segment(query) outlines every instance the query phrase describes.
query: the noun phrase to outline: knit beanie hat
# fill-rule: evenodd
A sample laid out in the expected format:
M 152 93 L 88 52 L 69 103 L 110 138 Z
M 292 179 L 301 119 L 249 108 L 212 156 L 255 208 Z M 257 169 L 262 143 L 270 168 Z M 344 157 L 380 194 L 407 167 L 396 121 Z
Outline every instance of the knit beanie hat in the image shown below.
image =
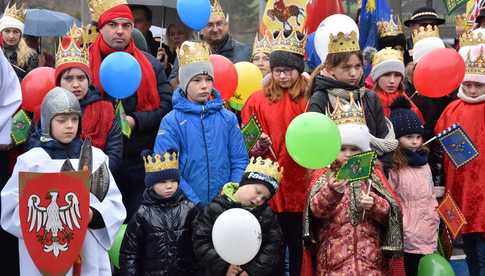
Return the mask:
M 404 96 L 399 96 L 390 106 L 391 110 L 390 119 L 394 127 L 396 138 L 411 134 L 424 134 L 424 128 L 416 113 L 411 110 L 411 103 Z
M 250 161 L 242 178 L 239 186 L 242 186 L 250 184 L 261 184 L 268 188 L 272 196 L 277 192 L 279 185 L 281 179 L 283 174 L 283 168 L 279 166 L 278 162 L 274 161 L 270 159 L 263 159 L 260 157 L 255 158 L 253 156 Z
M 294 53 L 282 51 L 273 51 L 270 55 L 270 66 L 271 70 L 276 67 L 287 67 L 296 69 L 301 74 L 304 70 L 304 57 L 296 54 Z
M 195 76 L 200 75 L 207 75 L 214 79 L 214 73 L 213 66 L 209 60 L 210 51 L 209 47 L 206 43 L 202 42 L 186 41 L 182 43 L 178 52 L 179 64 L 179 70 L 178 74 L 179 82 L 179 86 L 183 91 L 187 92 L 187 87 L 189 83 Z
M 277 31 L 273 34 L 272 47 L 272 51 L 270 55 L 270 66 L 271 70 L 276 67 L 287 67 L 296 69 L 301 74 L 304 70 L 305 65 L 304 62 L 304 55 L 306 40 L 306 36 L 299 32 L 295 32 L 287 31 L 281 32 Z
M 18 29 L 23 35 L 24 31 L 24 24 L 26 13 L 23 4 L 18 6 L 14 3 L 10 4 L 10 2 L 8 3 L 0 22 L 0 32 L 8 28 L 11 28 Z
M 348 123 L 337 125 L 340 133 L 341 139 L 341 145 L 350 145 L 358 147 L 362 151 L 367 151 L 371 150 L 370 145 L 370 139 L 369 130 L 367 126 L 362 124 L 352 123 Z
M 179 180 L 178 157 L 176 151 L 172 150 L 169 150 L 162 155 L 156 154 L 154 155 L 151 150 L 144 150 L 141 154 L 145 164 L 145 186 L 150 187 L 157 183 L 168 180 L 173 180 L 178 182 Z
M 390 72 L 399 72 L 404 78 L 405 73 L 405 69 L 403 61 L 403 55 L 399 50 L 395 50 L 389 47 L 381 50 L 374 55 L 373 60 L 373 66 L 371 72 L 371 76 L 374 81 L 377 81 L 381 76 Z

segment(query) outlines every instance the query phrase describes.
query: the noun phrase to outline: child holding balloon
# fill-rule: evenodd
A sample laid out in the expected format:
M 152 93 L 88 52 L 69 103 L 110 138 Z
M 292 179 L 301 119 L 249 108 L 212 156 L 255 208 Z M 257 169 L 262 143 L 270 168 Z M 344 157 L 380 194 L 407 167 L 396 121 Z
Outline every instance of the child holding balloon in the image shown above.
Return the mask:
M 260 276 L 271 275 L 277 275 L 281 272 L 282 250 L 283 252 L 282 233 L 276 217 L 267 203 L 276 192 L 282 175 L 282 170 L 277 162 L 259 157 L 252 158 L 246 170 L 240 183 L 229 183 L 224 186 L 221 195 L 217 196 L 204 210 L 200 216 L 193 222 L 193 244 L 196 257 L 202 269 L 198 275 L 225 276 L 241 276 L 256 275 Z M 236 252 L 219 252 L 214 245 L 213 240 L 219 238 L 212 236 L 213 227 L 217 219 L 223 212 L 233 208 L 242 208 L 252 213 L 258 220 L 260 224 L 262 241 L 258 253 L 253 259 L 243 260 L 245 264 L 230 264 L 227 260 L 234 258 L 231 254 Z M 238 239 L 237 230 L 231 238 Z M 248 248 L 237 248 L 238 251 L 251 249 Z
M 341 151 L 330 168 L 317 171 L 308 197 L 304 220 L 304 239 L 308 242 L 313 242 L 316 250 L 316 275 L 347 275 L 351 274 L 374 275 L 387 275 L 389 267 L 384 255 L 391 256 L 399 254 L 402 249 L 402 236 L 401 213 L 395 197 L 380 168 L 376 164 L 367 180 L 352 181 L 336 180 L 337 170 L 353 155 L 370 150 L 369 132 L 365 123 L 363 111 L 351 97 L 350 104 L 344 107 L 341 103 L 337 103 L 332 118 L 337 124 L 342 138 Z M 308 275 L 309 266 L 305 265 L 302 275 Z
M 393 167 L 389 175 L 389 180 L 399 197 L 401 203 L 403 216 L 404 256 L 406 275 L 411 276 L 417 275 L 419 261 L 424 255 L 431 254 L 437 249 L 438 229 L 440 220 L 436 210 L 438 203 L 433 189 L 434 185 L 430 167 L 428 163 L 428 150 L 422 147 L 424 128 L 416 113 L 411 110 L 411 105 L 406 97 L 399 97 L 392 104 L 390 118 L 394 126 L 396 137 L 399 141 L 399 146 L 393 156 Z
M 197 209 L 193 203 L 188 200 L 178 185 L 179 177 L 179 164 L 177 153 L 173 151 L 169 151 L 161 155 L 152 155 L 151 151 L 147 150 L 142 153 L 145 164 L 145 184 L 146 188 L 143 194 L 141 205 L 128 224 L 126 232 L 120 249 L 120 271 L 122 275 L 171 275 L 184 276 L 193 275 L 195 269 L 191 238 L 191 224 L 197 213 Z

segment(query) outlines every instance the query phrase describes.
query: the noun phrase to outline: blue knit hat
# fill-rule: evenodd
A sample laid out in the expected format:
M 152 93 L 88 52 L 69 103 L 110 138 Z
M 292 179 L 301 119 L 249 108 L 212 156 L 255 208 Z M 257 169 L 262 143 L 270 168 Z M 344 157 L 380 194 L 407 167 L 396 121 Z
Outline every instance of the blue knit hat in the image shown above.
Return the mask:
M 141 154 L 145 164 L 145 186 L 150 187 L 157 183 L 168 180 L 174 180 L 178 182 L 179 180 L 178 157 L 176 151 L 172 150 L 167 151 L 163 155 L 157 154 L 153 154 L 152 150 L 144 150 Z
M 411 103 L 404 96 L 399 96 L 390 106 L 391 110 L 390 119 L 394 127 L 396 138 L 411 134 L 424 134 L 424 128 L 416 113 L 411 110 Z

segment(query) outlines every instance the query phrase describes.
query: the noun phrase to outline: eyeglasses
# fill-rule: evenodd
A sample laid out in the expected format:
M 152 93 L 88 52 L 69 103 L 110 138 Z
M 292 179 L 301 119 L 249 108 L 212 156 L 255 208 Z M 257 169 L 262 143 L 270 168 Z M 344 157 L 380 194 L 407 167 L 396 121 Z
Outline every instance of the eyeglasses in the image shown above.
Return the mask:
M 292 68 L 276 68 L 272 70 L 272 72 L 275 76 L 279 76 L 283 73 L 286 76 L 292 75 L 290 74 L 292 73 L 294 69 Z

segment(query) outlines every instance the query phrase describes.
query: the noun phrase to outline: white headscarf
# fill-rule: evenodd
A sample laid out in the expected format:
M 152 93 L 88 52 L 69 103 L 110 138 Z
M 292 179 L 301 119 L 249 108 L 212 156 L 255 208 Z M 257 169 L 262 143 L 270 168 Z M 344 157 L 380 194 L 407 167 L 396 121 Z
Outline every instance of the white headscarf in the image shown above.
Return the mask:
M 12 117 L 19 107 L 22 101 L 22 97 L 20 83 L 18 78 L 12 67 L 4 55 L 2 50 L 0 47 L 0 145 L 10 144 L 12 140 L 11 139 Z

